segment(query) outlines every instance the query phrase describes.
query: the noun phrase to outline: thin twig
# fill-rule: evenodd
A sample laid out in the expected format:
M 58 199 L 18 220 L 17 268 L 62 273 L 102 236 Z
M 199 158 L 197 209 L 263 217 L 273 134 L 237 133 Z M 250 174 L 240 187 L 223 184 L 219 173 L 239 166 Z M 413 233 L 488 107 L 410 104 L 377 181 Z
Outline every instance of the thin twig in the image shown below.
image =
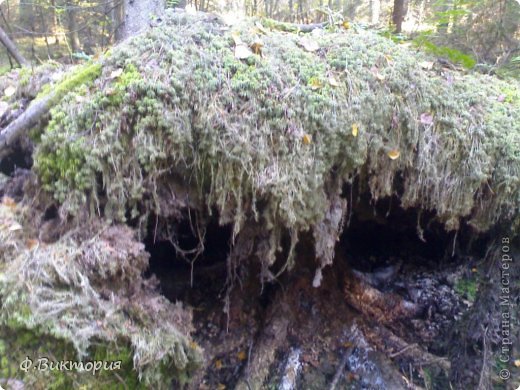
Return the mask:
M 352 352 L 352 348 L 348 348 L 343 355 L 337 370 L 333 379 L 330 385 L 329 390 L 335 390 L 342 375 L 346 366 L 348 359 Z

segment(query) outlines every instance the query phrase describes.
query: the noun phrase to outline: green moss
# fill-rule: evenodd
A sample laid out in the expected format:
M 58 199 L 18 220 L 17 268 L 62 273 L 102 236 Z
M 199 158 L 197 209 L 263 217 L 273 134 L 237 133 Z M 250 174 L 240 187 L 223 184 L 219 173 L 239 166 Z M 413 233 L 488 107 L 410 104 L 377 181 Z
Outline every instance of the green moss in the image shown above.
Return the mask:
M 454 288 L 457 293 L 471 302 L 475 301 L 478 288 L 478 280 L 476 276 L 472 277 L 468 277 L 459 279 L 456 283 Z
M 57 103 L 63 96 L 79 87 L 90 83 L 97 78 L 101 74 L 102 64 L 98 62 L 92 62 L 82 65 L 76 68 L 64 77 L 65 78 L 56 85 L 52 85 L 46 84 L 36 98 L 38 99 L 48 95 L 52 92 L 57 98 L 53 103 Z
M 457 72 L 441 75 L 417 65 L 430 58 L 363 29 L 305 37 L 315 40 L 320 49 L 310 52 L 301 46 L 301 36 L 276 30 L 259 35 L 264 44 L 260 53 L 243 60 L 235 58 L 233 32 L 222 28 L 217 22 L 198 23 L 200 16 L 166 14 L 170 21 L 116 48 L 103 60 L 104 70 L 96 89 L 87 89 L 81 99 L 65 99 L 57 107 L 35 155 L 35 168 L 46 189 L 63 205 L 62 212 L 74 212 L 82 208 L 95 210 L 101 201 L 107 220 L 125 221 L 128 214 L 144 222 L 150 211 L 164 216 L 164 187 L 171 174 L 190 187 L 208 210 L 218 209 L 224 223 L 234 223 L 237 233 L 246 219 L 260 216 L 272 238 L 270 245 L 277 248 L 278 227 L 294 231 L 309 230 L 320 224 L 343 181 L 366 171 L 370 174 L 365 179 L 374 200 L 400 192 L 402 206 L 433 210 L 449 230 L 458 228 L 459 219 L 466 218 L 479 230 L 485 230 L 498 221 L 514 219 L 519 198 L 520 157 L 517 152 L 519 112 L 509 100 L 499 101 L 504 89 L 511 88 L 513 100 L 518 87 L 493 78 Z M 257 39 L 250 21 L 235 29 L 247 46 Z M 401 157 L 391 161 L 387 152 L 397 149 Z M 403 177 L 403 188 L 395 189 L 396 177 Z M 360 130 L 357 136 L 352 135 L 353 125 Z M 183 25 L 182 31 L 171 27 Z

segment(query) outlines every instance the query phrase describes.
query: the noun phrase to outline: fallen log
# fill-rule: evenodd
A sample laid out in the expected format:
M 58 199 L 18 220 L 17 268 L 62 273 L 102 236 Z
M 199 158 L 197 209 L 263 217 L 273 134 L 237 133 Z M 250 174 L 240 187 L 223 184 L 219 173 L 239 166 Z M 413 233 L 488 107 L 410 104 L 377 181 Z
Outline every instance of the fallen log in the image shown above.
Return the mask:
M 426 366 L 433 365 L 441 368 L 446 372 L 450 371 L 451 366 L 450 362 L 447 358 L 434 355 L 426 351 L 417 344 L 411 344 L 396 335 L 385 326 L 357 319 L 355 324 L 372 346 L 373 345 L 377 346 L 381 352 L 393 359 L 398 358 L 403 360 L 410 361 L 416 366 Z
M 30 64 L 29 63 L 20 52 L 17 48 L 13 41 L 12 41 L 4 30 L 0 27 L 0 42 L 4 45 L 8 52 L 16 61 L 20 66 L 27 66 Z
M 68 75 L 57 85 L 46 94 L 32 102 L 24 112 L 0 132 L 0 161 L 10 154 L 13 147 L 23 134 L 25 134 L 39 122 L 51 109 L 55 105 L 62 100 L 65 95 L 79 86 L 92 81 L 101 73 L 101 63 L 92 63 L 74 70 Z
M 363 313 L 379 322 L 386 324 L 391 324 L 404 319 L 412 318 L 420 313 L 421 307 L 413 302 L 409 302 L 399 295 L 392 292 L 384 293 L 373 287 L 356 272 L 349 270 L 344 281 L 344 292 L 347 302 L 352 306 Z

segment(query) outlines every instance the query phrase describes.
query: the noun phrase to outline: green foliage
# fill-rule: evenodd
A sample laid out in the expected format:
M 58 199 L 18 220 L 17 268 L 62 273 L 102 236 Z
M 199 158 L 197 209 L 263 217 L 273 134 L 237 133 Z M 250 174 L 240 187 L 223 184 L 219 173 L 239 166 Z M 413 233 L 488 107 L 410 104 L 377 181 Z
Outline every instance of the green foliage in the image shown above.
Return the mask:
M 460 278 L 456 283 L 454 288 L 457 293 L 472 302 L 475 301 L 478 289 L 478 279 L 474 274 L 473 276 Z
M 476 64 L 476 60 L 471 56 L 462 52 L 459 50 L 445 46 L 439 46 L 432 42 L 428 37 L 430 33 L 423 33 L 418 37 L 414 39 L 415 45 L 429 53 L 430 53 L 438 57 L 448 58 L 453 63 L 461 65 L 467 69 L 472 69 Z

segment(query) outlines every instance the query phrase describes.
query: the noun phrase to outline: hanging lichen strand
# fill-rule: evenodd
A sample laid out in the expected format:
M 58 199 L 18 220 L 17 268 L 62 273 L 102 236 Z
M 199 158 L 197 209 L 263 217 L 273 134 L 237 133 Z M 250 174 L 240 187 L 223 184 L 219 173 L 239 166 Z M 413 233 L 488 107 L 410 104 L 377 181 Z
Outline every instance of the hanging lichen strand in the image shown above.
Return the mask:
M 456 229 L 464 216 L 479 230 L 485 230 L 498 221 L 518 221 L 520 162 L 520 88 L 492 77 L 438 68 L 431 58 L 361 28 L 338 29 L 317 34 L 298 34 L 269 30 L 256 21 L 230 27 L 204 16 L 168 13 L 160 26 L 115 48 L 102 60 L 103 74 L 91 85 L 73 93 L 52 111 L 52 118 L 37 149 L 34 166 L 44 186 L 70 214 L 88 205 L 95 211 L 101 202 L 106 218 L 123 222 L 127 216 L 145 218 L 149 211 L 164 215 L 170 211 L 160 209 L 158 189 L 174 176 L 199 197 L 209 209 L 217 207 L 223 223 L 233 222 L 238 233 L 247 219 L 258 217 L 269 231 L 284 227 L 295 233 L 319 225 L 334 205 L 342 183 L 363 171 L 374 199 L 397 193 L 394 183 L 397 173 L 404 179 L 404 190 L 399 195 L 403 206 L 432 210 L 448 229 Z

